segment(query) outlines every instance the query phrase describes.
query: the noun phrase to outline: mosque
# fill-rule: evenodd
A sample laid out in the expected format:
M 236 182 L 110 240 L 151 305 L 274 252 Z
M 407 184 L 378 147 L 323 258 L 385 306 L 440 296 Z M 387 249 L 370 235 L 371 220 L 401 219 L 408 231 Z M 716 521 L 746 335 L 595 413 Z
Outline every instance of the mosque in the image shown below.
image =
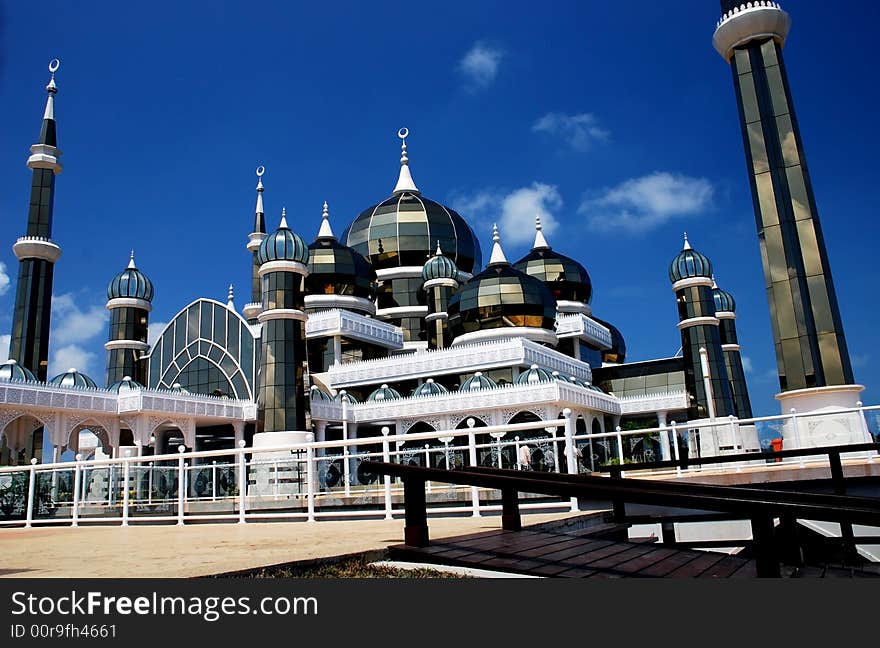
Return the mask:
M 310 432 L 317 441 L 381 436 L 383 426 L 398 434 L 460 428 L 471 417 L 480 426 L 558 419 L 563 408 L 570 409 L 580 432 L 602 433 L 620 426 L 640 427 L 753 416 L 737 338 L 735 298 L 714 284 L 712 262 L 685 235 L 681 249 L 669 251 L 670 309 L 678 308 L 678 330 L 669 332 L 671 347 L 682 346 L 677 356 L 644 362 L 626 362 L 626 343 L 611 314 L 593 311 L 591 274 L 581 262 L 554 247 L 536 218 L 534 245 L 525 257 L 511 262 L 503 251 L 503 232 L 494 227 L 490 254 L 485 266 L 479 240 L 465 215 L 424 195 L 415 183 L 407 148 L 408 130 L 402 127 L 400 166 L 394 190 L 342 227 L 333 224 L 327 202 L 312 232 L 291 230 L 285 214 L 267 215 L 263 207 L 263 167 L 258 168 L 253 226 L 239 262 L 253 266 L 249 303 L 237 309 L 231 290 L 226 304 L 206 297 L 181 306 L 152 346 L 146 340 L 155 286 L 134 258 L 109 281 L 106 306 L 110 313 L 105 375 L 89 377 L 73 368 L 55 377 L 47 375 L 53 273 L 62 248 L 52 237 L 54 186 L 61 167 L 55 109 L 58 60 L 54 60 L 39 137 L 26 164 L 34 171 L 26 232 L 12 247 L 20 263 L 9 361 L 0 366 L 0 464 L 24 464 L 50 444 L 57 461 L 65 450 L 78 451 L 82 431 L 93 431 L 105 453 L 162 454 L 181 444 L 191 450 L 232 448 L 241 441 L 255 448 L 303 439 Z M 809 182 L 780 142 L 795 136 L 802 159 L 796 122 L 784 119 L 791 99 L 781 62 L 789 17 L 775 2 L 739 4 L 727 2 L 715 36 L 716 48 L 733 67 L 747 154 L 758 158 L 751 181 L 761 242 L 780 240 L 768 254 L 796 254 L 781 245 L 820 246 L 816 256 L 828 266 L 821 237 L 794 239 L 780 230 L 818 222 Z M 853 391 L 851 371 L 828 272 L 820 282 L 799 254 L 801 275 L 784 278 L 789 302 L 781 303 L 772 260 L 763 255 L 773 318 L 802 298 L 817 316 L 792 337 L 775 325 L 782 391 L 802 400 L 810 390 Z M 680 440 L 692 455 L 760 450 L 755 427 L 743 424 L 738 440 L 726 447 L 684 434 Z M 670 437 L 662 434 L 659 439 L 628 450 L 645 457 L 670 458 Z M 775 221 L 768 216 L 766 197 L 780 181 L 791 183 L 779 196 L 809 194 L 802 200 L 773 202 Z M 580 459 L 589 464 L 606 459 L 594 452 Z M 763 126 L 762 152 L 753 151 Z M 812 349 L 816 363 L 804 368 Z

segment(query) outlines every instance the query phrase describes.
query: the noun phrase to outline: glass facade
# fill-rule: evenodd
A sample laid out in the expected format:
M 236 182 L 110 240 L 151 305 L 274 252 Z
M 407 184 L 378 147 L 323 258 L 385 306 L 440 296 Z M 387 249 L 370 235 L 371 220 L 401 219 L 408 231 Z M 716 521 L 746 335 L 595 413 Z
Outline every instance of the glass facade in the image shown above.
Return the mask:
M 20 261 L 9 356 L 28 369 L 41 381 L 47 381 L 49 331 L 50 327 L 51 300 L 54 269 L 54 265 L 45 260 L 29 258 Z
M 554 330 L 556 313 L 555 309 L 556 301 L 542 282 L 521 272 L 506 264 L 497 264 L 491 266 L 471 280 L 450 300 L 448 308 L 450 329 L 455 337 L 463 334 L 486 329 L 505 327 L 530 327 Z
M 33 169 L 31 194 L 30 199 L 27 232 L 27 236 L 33 236 L 51 238 L 53 213 L 55 174 L 52 169 L 38 169 Z
M 267 273 L 262 276 L 263 299 L 263 310 L 280 309 L 303 309 L 303 277 L 297 273 L 280 271 Z
M 455 211 L 425 197 L 408 192 L 401 192 L 362 212 L 341 236 L 342 243 L 351 247 L 368 259 L 375 270 L 403 266 L 422 266 L 433 253 L 439 241 L 444 254 L 452 259 L 461 271 L 474 273 L 482 264 L 479 242 L 463 218 Z
M 680 321 L 687 319 L 699 317 L 715 317 L 715 303 L 711 288 L 704 286 L 692 286 L 676 292 L 679 317 Z
M 264 431 L 305 430 L 306 395 L 304 385 L 304 377 L 306 356 L 304 322 L 293 319 L 274 319 L 263 322 L 262 337 L 262 349 L 259 405 L 263 413 Z
M 109 350 L 107 356 L 106 379 L 106 385 L 108 386 L 120 381 L 126 376 L 131 378 L 142 385 L 146 385 L 147 373 L 147 364 L 146 360 L 141 360 L 141 351 L 133 349 L 120 348 Z
M 820 225 L 780 46 L 771 39 L 753 41 L 735 50 L 731 63 L 738 102 L 776 349 L 781 390 L 788 390 L 839 384 L 852 384 L 854 380 Z
M 215 372 L 232 388 L 223 392 L 235 398 L 255 399 L 255 340 L 246 322 L 236 313 L 217 302 L 201 299 L 181 311 L 166 328 L 150 352 L 147 386 L 151 388 L 169 389 L 176 381 L 193 393 L 211 393 L 219 387 L 213 387 L 207 392 L 201 390 L 222 382 Z M 190 366 L 197 358 L 204 361 Z
M 721 346 L 719 329 L 717 325 L 698 325 L 688 327 L 682 330 L 682 347 L 685 364 L 685 382 L 688 393 L 693 397 L 688 413 L 689 419 L 709 418 L 710 413 L 699 350 L 702 346 L 707 352 L 714 413 L 717 418 L 735 414 L 732 398 L 730 382 Z
M 146 310 L 135 308 L 111 308 L 109 340 L 131 340 L 143 342 L 147 342 L 148 320 L 148 314 Z
M 658 393 L 664 393 L 681 391 L 686 389 L 685 378 L 685 358 L 671 358 L 661 360 L 636 363 L 612 367 L 598 368 L 593 370 L 594 383 L 608 393 L 612 393 L 619 398 L 631 396 L 646 396 Z

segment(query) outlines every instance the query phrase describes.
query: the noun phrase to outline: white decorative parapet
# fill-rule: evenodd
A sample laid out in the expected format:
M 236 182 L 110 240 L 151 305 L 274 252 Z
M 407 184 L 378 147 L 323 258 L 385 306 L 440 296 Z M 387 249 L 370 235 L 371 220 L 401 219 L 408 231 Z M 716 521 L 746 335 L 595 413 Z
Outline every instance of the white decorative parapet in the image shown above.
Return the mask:
M 735 48 L 757 38 L 772 38 L 781 45 L 785 43 L 791 24 L 790 16 L 783 10 L 779 3 L 762 0 L 743 3 L 724 14 L 718 22 L 713 39 L 713 46 L 726 61 L 732 57 Z
M 684 410 L 688 408 L 689 402 L 687 393 L 683 390 L 674 392 L 657 392 L 650 394 L 624 397 L 618 399 L 621 414 L 652 413 L 666 411 Z
M 403 348 L 403 332 L 399 327 L 349 311 L 337 309 L 330 309 L 310 314 L 306 324 L 306 339 L 335 335 L 368 342 L 387 348 L 398 350 Z
M 591 318 L 581 313 L 561 313 L 557 315 L 556 326 L 557 336 L 562 337 L 576 336 L 584 339 L 601 349 L 610 349 L 612 345 L 612 337 L 609 329 L 601 325 Z
M 88 388 L 62 387 L 37 382 L 1 381 L 0 386 L 0 406 L 21 406 L 29 408 L 45 410 L 86 410 L 103 413 L 117 413 L 117 396 L 104 390 Z
M 250 401 L 232 399 L 214 396 L 191 394 L 180 394 L 162 390 L 142 390 L 119 395 L 118 413 L 151 412 L 182 414 L 192 417 L 216 418 L 236 420 L 256 420 L 256 404 Z
M 429 350 L 331 366 L 327 373 L 330 384 L 335 389 L 358 385 L 363 385 L 453 373 L 461 374 L 501 367 L 537 365 L 550 371 L 558 371 L 565 377 L 574 376 L 586 381 L 592 381 L 592 374 L 588 364 L 549 348 L 522 338 L 469 344 L 444 349 Z
M 360 423 L 416 417 L 421 418 L 441 416 L 466 412 L 471 413 L 509 408 L 525 410 L 535 406 L 552 406 L 558 409 L 568 407 L 584 410 L 592 410 L 614 415 L 621 414 L 620 405 L 615 397 L 568 382 L 554 380 L 529 384 L 511 384 L 466 392 L 452 392 L 346 405 L 347 421 Z M 313 400 L 311 404 L 311 417 L 316 420 L 341 420 L 343 414 L 342 403 Z

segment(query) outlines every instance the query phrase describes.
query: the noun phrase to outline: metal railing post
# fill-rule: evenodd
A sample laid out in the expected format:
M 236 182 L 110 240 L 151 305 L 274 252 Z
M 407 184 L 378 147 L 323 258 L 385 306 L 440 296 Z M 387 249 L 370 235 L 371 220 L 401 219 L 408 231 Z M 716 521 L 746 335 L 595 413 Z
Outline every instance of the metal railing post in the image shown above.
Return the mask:
M 32 525 L 36 483 L 36 470 L 37 458 L 33 456 L 30 460 L 28 493 L 26 503 L 27 507 L 26 516 L 26 522 L 25 527 L 31 527 Z
M 737 435 L 736 431 L 737 427 L 735 423 L 735 416 L 729 415 L 729 420 L 731 431 L 731 439 L 733 447 L 733 453 L 738 455 L 737 444 Z M 734 472 L 742 472 L 742 467 L 741 462 L 737 462 L 737 466 Z M 745 448 L 743 447 L 741 452 L 745 452 Z
M 670 425 L 673 442 L 674 457 L 676 462 L 681 462 L 680 454 L 677 429 L 675 421 L 671 421 Z M 680 463 L 676 467 L 676 471 L 677 475 L 681 476 L 681 468 Z
M 154 467 L 154 462 L 150 461 L 148 465 L 149 470 L 148 475 L 148 505 L 152 504 L 153 477 Z
M 624 462 L 624 458 L 622 440 L 621 427 L 617 425 L 615 429 L 616 433 L 617 447 L 619 464 L 621 467 L 621 477 L 625 476 L 624 475 L 622 469 Z
M 244 450 L 245 442 L 243 439 L 239 441 L 239 454 L 238 458 L 239 470 L 238 480 L 239 490 L 238 498 L 239 510 L 239 515 L 238 524 L 246 523 L 246 462 Z
M 476 422 L 474 418 L 468 418 L 466 422 L 468 429 L 469 461 L 470 466 L 476 467 L 478 463 L 477 459 L 476 442 L 474 427 Z M 477 486 L 471 486 L 472 513 L 472 517 L 481 517 L 480 509 L 479 492 Z
M 860 418 L 862 425 L 866 443 L 874 443 L 874 438 L 870 431 L 865 414 L 862 401 L 857 401 L 856 405 L 858 409 Z M 865 459 L 872 462 L 877 455 L 877 451 L 866 450 Z
M 386 473 L 383 477 L 384 487 L 384 502 L 385 512 L 384 519 L 388 520 L 393 519 L 392 510 L 391 475 Z M 390 464 L 390 450 L 388 438 L 390 430 L 386 425 L 380 429 L 383 436 L 382 452 L 383 454 L 383 461 Z
M 315 503 L 314 480 L 314 449 L 313 445 L 314 439 L 314 435 L 310 433 L 306 436 L 307 443 L 306 452 L 306 460 L 307 464 L 306 468 L 307 490 L 307 521 L 311 522 L 315 522 Z
M 123 497 L 122 526 L 128 526 L 129 520 L 129 503 L 130 501 L 129 486 L 130 475 L 129 474 L 130 464 L 127 458 L 123 458 Z
M 574 421 L 572 418 L 572 412 L 570 408 L 565 408 L 562 413 L 565 423 L 564 430 L 567 470 L 568 474 L 577 475 L 578 471 L 575 455 L 574 430 Z M 577 497 L 570 497 L 570 511 L 575 512 L 579 511 L 578 502 Z
M 178 502 L 177 525 L 184 525 L 184 507 L 185 497 L 186 479 L 184 458 L 185 446 L 181 444 L 178 447 L 179 458 L 178 459 Z
M 82 454 L 77 453 L 74 458 L 75 459 L 74 466 L 73 504 L 72 519 L 71 527 L 77 527 L 79 523 L 80 484 L 81 480 L 81 464 Z
M 216 495 L 217 473 L 217 464 L 216 460 L 212 460 L 212 501 L 216 501 Z
M 430 457 L 430 444 L 426 443 L 425 446 L 425 468 L 431 468 Z M 426 488 L 427 492 L 431 492 L 431 481 L 426 481 Z
M 798 449 L 800 450 L 803 449 L 801 442 L 797 413 L 795 408 L 791 408 L 790 412 L 792 425 L 795 437 L 795 441 Z M 805 466 L 804 457 L 802 454 L 799 458 L 799 467 L 802 468 Z

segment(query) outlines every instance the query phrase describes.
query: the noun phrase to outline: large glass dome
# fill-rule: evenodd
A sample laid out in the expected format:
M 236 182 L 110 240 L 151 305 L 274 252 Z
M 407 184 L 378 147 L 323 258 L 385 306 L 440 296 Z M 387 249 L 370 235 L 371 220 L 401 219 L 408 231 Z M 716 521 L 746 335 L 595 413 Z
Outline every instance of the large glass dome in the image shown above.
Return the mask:
M 351 295 L 367 299 L 372 299 L 372 285 L 376 274 L 363 256 L 356 251 L 339 243 L 335 238 L 319 238 L 309 245 L 308 275 L 305 280 L 306 292 L 310 294 L 322 294 Z
M 546 246 L 546 248 L 534 248 L 524 257 L 514 264 L 515 268 L 542 281 L 548 288 L 556 299 L 589 303 L 592 296 L 592 288 L 591 279 L 587 271 L 581 263 Z
M 405 266 L 422 266 L 432 254 L 439 243 L 445 255 L 454 261 L 459 270 L 472 274 L 482 266 L 482 260 L 479 242 L 468 224 L 456 211 L 421 195 L 417 192 L 400 191 L 383 201 L 363 211 L 341 236 L 341 241 L 367 258 L 375 270 Z

